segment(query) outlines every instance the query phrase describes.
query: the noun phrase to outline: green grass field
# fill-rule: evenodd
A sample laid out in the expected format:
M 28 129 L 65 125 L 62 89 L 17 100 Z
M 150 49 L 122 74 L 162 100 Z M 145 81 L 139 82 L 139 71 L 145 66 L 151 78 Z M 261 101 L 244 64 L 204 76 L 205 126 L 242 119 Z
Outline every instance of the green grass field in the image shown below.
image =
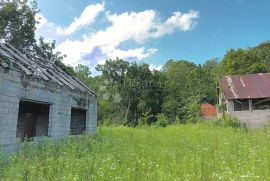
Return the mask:
M 7 164 L 1 164 L 0 172 L 2 180 L 137 180 L 237 180 L 270 180 L 270 129 L 265 129 L 249 132 L 242 129 L 238 129 L 217 127 L 200 123 L 195 125 L 170 126 L 165 128 L 147 127 L 136 128 L 118 127 L 106 127 L 98 128 L 98 132 L 96 136 L 92 136 L 86 135 L 56 142 L 44 141 L 43 144 L 32 146 L 26 146 L 23 152 L 11 158 Z

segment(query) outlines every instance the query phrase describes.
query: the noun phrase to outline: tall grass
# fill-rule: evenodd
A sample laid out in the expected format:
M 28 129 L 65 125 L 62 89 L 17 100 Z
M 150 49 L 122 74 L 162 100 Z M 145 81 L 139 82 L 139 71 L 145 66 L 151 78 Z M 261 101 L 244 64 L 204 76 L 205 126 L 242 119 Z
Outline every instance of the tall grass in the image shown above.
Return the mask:
M 134 128 L 122 127 L 100 127 L 96 136 L 85 135 L 80 137 L 54 142 L 46 140 L 41 144 L 35 146 L 31 145 L 25 146 L 21 153 L 10 158 L 9 162 L 5 164 L 2 173 L 2 180 L 116 180 L 220 180 L 247 180 L 270 180 L 270 129 L 264 129 L 250 132 L 240 129 L 217 127 L 199 123 L 201 124 L 190 124 L 179 126 L 169 126 L 165 128 L 147 127 Z

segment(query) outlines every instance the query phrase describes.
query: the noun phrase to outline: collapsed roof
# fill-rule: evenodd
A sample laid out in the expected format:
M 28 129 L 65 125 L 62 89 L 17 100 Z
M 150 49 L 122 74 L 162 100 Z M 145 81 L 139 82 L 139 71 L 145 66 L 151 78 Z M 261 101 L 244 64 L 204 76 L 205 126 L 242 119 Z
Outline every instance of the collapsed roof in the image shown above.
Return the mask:
M 259 73 L 257 74 L 236 75 L 228 76 L 226 76 L 221 79 L 221 88 L 224 94 L 226 99 L 230 100 L 231 99 L 250 99 L 265 98 L 269 98 L 270 96 L 270 73 Z
M 28 76 L 33 76 L 44 80 L 45 81 L 51 81 L 56 83 L 61 86 L 65 86 L 71 89 L 72 90 L 76 90 L 85 93 L 92 94 L 96 94 L 91 90 L 83 83 L 75 77 L 72 76 L 63 71 L 63 70 L 50 61 L 37 56 L 35 56 L 30 53 L 25 51 L 24 53 L 21 52 L 11 45 L 7 43 L 0 43 L 0 66 L 5 67 L 3 68 L 8 69 L 12 68 L 8 62 L 12 62 L 13 64 L 17 65 L 20 70 Z

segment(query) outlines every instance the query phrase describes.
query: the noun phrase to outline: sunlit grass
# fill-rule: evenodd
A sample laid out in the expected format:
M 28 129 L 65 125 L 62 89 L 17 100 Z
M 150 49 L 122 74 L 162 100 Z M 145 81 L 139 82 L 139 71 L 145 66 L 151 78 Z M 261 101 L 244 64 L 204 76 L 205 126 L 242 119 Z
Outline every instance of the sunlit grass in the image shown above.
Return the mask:
M 215 180 L 219 179 L 226 180 L 247 180 L 270 180 L 270 129 L 265 129 L 249 132 L 242 129 L 223 128 L 202 124 L 190 125 L 170 126 L 165 128 L 147 127 L 134 128 L 122 127 L 105 127 L 99 128 L 96 136 L 85 135 L 80 137 L 59 141 L 54 143 L 48 140 L 42 144 L 34 146 L 26 146 L 20 154 L 12 157 L 8 163 L 4 166 L 1 177 L 5 180 L 76 180 Z

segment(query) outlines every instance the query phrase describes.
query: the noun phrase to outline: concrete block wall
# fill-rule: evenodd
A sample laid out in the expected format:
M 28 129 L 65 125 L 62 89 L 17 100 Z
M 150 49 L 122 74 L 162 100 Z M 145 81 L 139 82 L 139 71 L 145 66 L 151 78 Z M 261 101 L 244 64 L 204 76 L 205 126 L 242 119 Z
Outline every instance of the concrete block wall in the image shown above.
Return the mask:
M 89 104 L 89 108 L 86 112 L 86 131 L 92 133 L 96 133 L 97 123 L 97 99 L 92 97 Z
M 18 78 L 17 76 L 16 78 L 14 74 L 14 80 L 13 81 L 11 75 L 5 73 L 3 69 L 0 68 L 0 145 L 7 145 L 15 143 L 16 141 L 17 120 L 19 108 L 19 98 L 16 96 L 17 94 L 15 89 L 18 87 Z M 8 81 L 12 81 L 12 84 L 14 84 L 14 88 L 11 87 L 6 85 L 7 80 Z
M 0 66 L 0 146 L 4 146 L 16 144 L 18 141 L 16 137 L 17 122 L 18 118 L 19 104 L 20 100 L 27 100 L 50 104 L 49 117 L 48 136 L 55 137 L 64 137 L 69 135 L 70 131 L 70 126 L 71 108 L 73 107 L 85 109 L 87 113 L 86 118 L 86 131 L 90 133 L 96 133 L 97 117 L 97 101 L 95 96 L 73 91 L 66 87 L 61 87 L 52 82 L 44 82 L 43 80 L 39 80 L 23 76 L 21 72 L 14 70 L 5 70 Z M 79 100 L 84 100 L 82 104 Z
M 269 125 L 270 121 L 270 110 L 255 110 L 251 111 L 233 111 L 229 113 L 232 115 L 232 116 L 237 118 L 242 122 L 246 124 L 248 128 L 259 128 L 264 126 Z

